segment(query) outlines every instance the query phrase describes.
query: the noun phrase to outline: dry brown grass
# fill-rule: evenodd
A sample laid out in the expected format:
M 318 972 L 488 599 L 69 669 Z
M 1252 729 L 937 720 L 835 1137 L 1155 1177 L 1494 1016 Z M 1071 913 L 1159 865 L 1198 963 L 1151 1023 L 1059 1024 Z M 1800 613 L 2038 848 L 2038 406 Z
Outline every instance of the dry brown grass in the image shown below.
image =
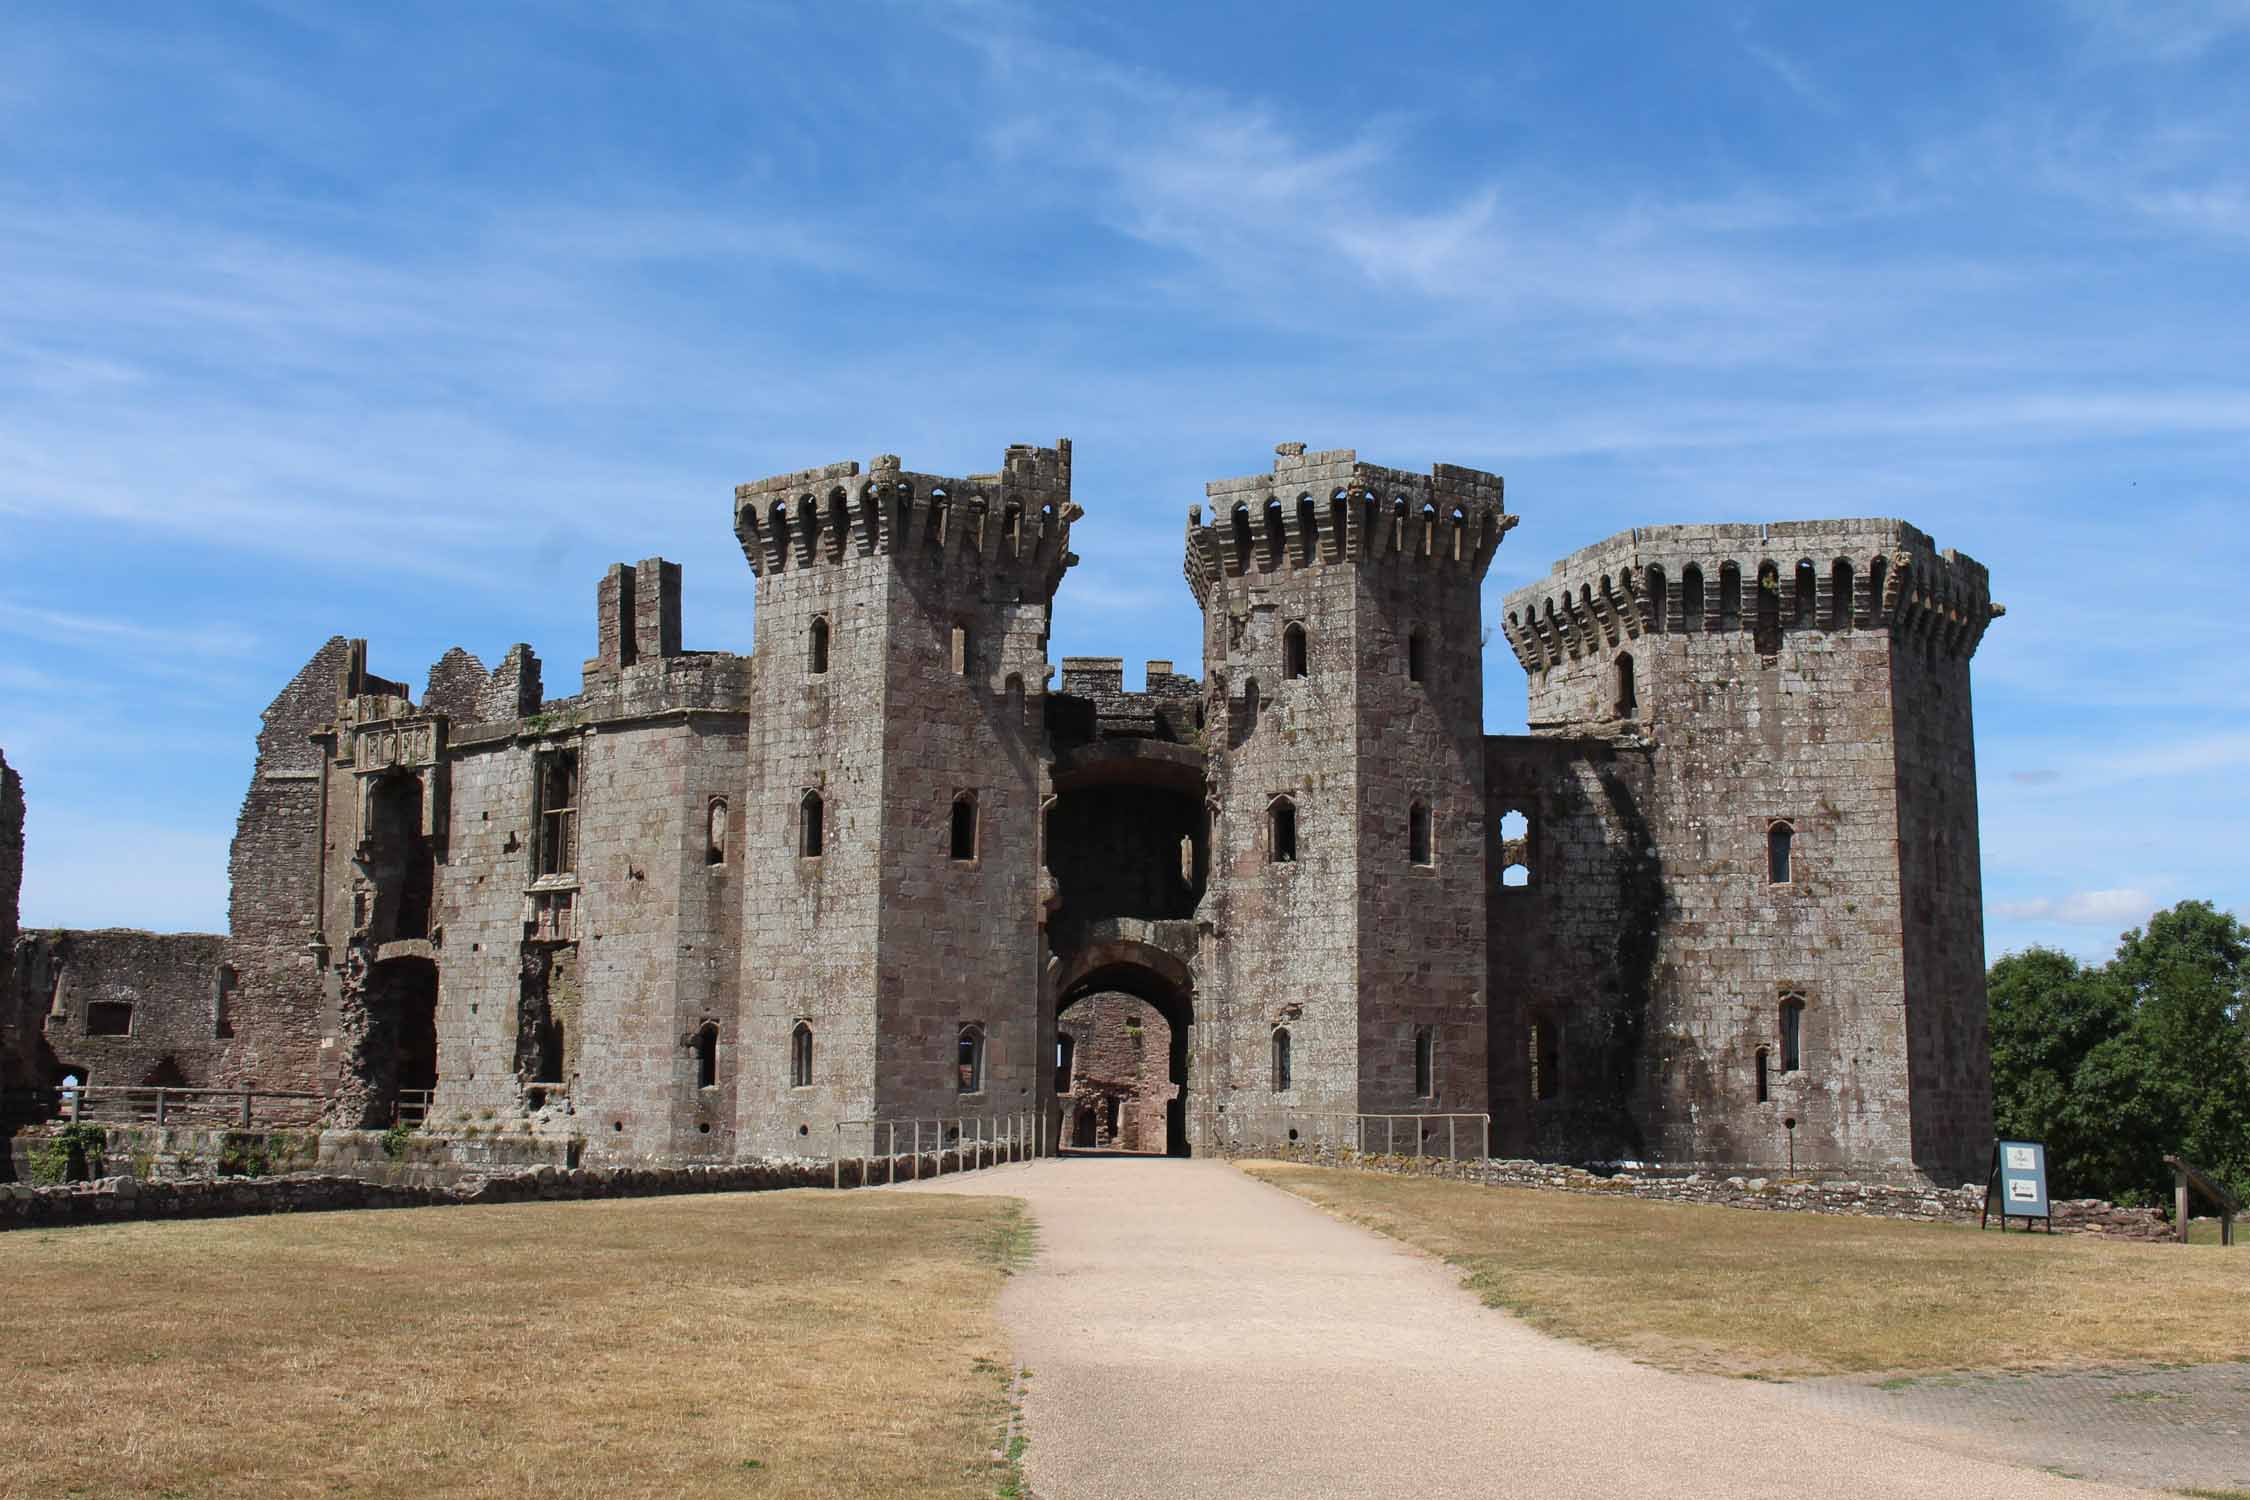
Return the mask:
M 2098 1363 L 2250 1361 L 2250 1253 L 1908 1223 L 1591 1197 L 1260 1161 L 1246 1170 L 1324 1207 L 1451 1261 L 1489 1304 L 1510 1309 L 1546 1331 L 1627 1352 L 1667 1368 L 1767 1376 L 1930 1370 L 2060 1368 Z
M 9 1300 L 0 1340 L 0 1493 L 9 1496 L 810 1496 L 867 1495 L 991 1496 L 1002 1477 L 991 1461 L 1006 1413 L 1004 1348 L 993 1310 L 1007 1261 L 1026 1235 L 1019 1205 L 1003 1199 L 803 1192 L 314 1215 L 0 1234 L 0 1282 Z

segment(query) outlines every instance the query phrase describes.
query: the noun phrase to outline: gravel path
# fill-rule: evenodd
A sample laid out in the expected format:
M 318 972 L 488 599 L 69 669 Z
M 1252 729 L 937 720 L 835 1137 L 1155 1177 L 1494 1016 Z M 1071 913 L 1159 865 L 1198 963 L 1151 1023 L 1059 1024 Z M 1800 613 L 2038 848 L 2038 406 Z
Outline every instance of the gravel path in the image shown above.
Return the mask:
M 1028 1481 L 1039 1500 L 1414 1496 L 1751 1500 L 1755 1497 L 2090 1497 L 2124 1492 L 1940 1450 L 1848 1413 L 1817 1409 L 1757 1383 L 1675 1377 L 1535 1333 L 1462 1291 L 1452 1271 L 1216 1162 L 1110 1158 L 1038 1161 L 901 1189 L 1021 1197 L 1037 1222 L 1037 1258 L 1004 1292 L 1000 1311 L 1030 1376 L 1025 1403 Z

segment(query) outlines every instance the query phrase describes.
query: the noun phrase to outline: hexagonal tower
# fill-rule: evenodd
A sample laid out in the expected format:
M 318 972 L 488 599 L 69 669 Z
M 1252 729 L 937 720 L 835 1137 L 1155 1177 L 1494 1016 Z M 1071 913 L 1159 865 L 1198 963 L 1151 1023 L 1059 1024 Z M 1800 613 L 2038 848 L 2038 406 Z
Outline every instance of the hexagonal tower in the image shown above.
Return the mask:
M 1033 1108 L 1038 1080 L 1040 725 L 1051 601 L 1071 556 L 1070 445 L 1010 447 L 999 472 L 959 478 L 903 471 L 896 456 L 781 475 L 736 490 L 736 531 L 758 580 L 744 829 L 743 1019 L 738 1061 L 738 1135 L 743 1152 L 827 1153 L 839 1121 L 995 1114 Z
M 1284 443 L 1271 474 L 1209 484 L 1212 521 L 1190 512 L 1185 571 L 1205 615 L 1206 694 L 1214 820 L 1203 987 L 1217 1022 L 1210 1052 L 1216 1108 L 1232 1111 L 1478 1112 L 1486 1108 L 1483 757 L 1479 583 L 1513 518 L 1505 514 L 1498 476 L 1440 464 L 1425 476 L 1358 462 L 1352 450 L 1315 453 Z
M 1528 811 L 1528 885 L 1496 892 L 1494 963 L 1526 965 L 1530 952 L 1581 955 L 1541 964 L 1495 1014 L 1494 1093 L 1504 1146 L 1514 1133 L 1560 1155 L 1603 1150 L 1547 1128 L 1571 1114 L 1618 1153 L 1720 1166 L 1833 1168 L 1964 1180 L 1981 1170 L 1991 1122 L 1969 659 L 1995 616 L 1986 568 L 1893 519 L 1640 529 L 1576 553 L 1506 601 L 1504 631 L 1528 674 L 1531 741 L 1495 742 L 1494 775 Z M 1588 947 L 1566 924 L 1595 910 L 1617 937 Z

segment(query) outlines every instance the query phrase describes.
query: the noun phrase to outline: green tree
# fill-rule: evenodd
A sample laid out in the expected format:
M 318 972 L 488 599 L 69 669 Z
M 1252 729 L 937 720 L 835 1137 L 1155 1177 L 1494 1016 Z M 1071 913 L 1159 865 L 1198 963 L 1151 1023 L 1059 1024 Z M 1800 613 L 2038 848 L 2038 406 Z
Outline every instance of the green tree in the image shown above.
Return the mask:
M 2002 1136 L 2046 1142 L 2052 1186 L 2061 1195 L 2109 1194 L 2114 1174 L 2114 1138 L 2106 1116 L 2117 1108 L 2114 1056 L 2104 1057 L 2098 1098 L 2083 1093 L 2082 1075 L 2092 1054 L 2126 1034 L 2132 1018 L 2129 997 L 2102 969 L 2084 967 L 2074 957 L 2053 949 L 2035 948 L 2001 958 L 1988 973 L 1988 992 L 1996 1125 Z

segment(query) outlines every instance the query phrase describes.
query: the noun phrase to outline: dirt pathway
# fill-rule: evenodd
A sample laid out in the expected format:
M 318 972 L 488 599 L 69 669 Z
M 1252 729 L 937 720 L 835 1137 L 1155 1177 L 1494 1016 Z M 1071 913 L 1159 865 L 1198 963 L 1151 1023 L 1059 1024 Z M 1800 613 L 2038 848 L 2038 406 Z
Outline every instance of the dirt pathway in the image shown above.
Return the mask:
M 1038 1224 L 1037 1260 L 1004 1293 L 1001 1310 L 1030 1378 L 1026 1403 L 1028 1481 L 1039 1500 L 1301 1497 L 1670 1497 L 1751 1500 L 1755 1497 L 2077 1497 L 2128 1493 L 1941 1451 L 1847 1414 L 1814 1410 L 1754 1383 L 1674 1377 L 1538 1334 L 1465 1293 L 1450 1270 L 1217 1163 L 1106 1158 L 1034 1162 L 907 1189 L 1022 1197 Z

